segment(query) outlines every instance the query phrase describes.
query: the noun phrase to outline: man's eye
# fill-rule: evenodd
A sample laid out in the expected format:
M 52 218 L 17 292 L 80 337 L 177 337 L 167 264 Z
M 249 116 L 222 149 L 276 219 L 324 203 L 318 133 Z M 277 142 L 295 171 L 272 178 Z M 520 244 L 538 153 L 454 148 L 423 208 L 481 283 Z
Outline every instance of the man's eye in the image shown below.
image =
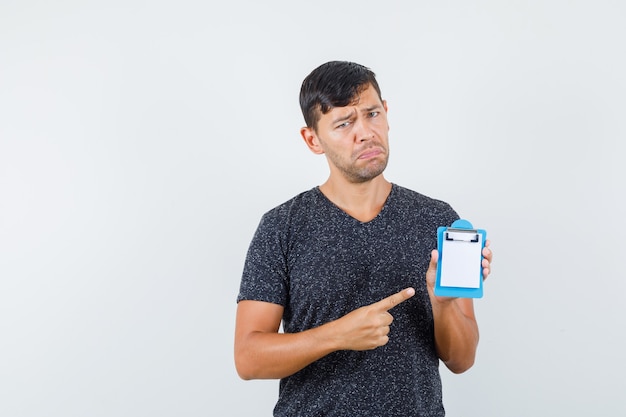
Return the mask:
M 369 113 L 369 117 L 372 118 L 378 116 L 378 114 L 381 112 L 377 111 L 373 111 Z
M 348 126 L 349 126 L 350 122 L 348 121 L 342 123 L 338 125 L 337 124 L 337 128 L 344 128 Z

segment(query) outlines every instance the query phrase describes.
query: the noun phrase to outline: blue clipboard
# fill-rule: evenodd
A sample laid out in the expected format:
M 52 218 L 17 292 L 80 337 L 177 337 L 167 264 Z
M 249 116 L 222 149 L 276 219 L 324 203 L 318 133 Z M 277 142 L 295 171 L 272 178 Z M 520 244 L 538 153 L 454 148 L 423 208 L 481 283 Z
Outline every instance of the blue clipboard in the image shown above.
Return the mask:
M 437 296 L 469 298 L 479 298 L 483 297 L 482 252 L 486 239 L 486 231 L 481 229 L 474 229 L 471 223 L 463 218 L 452 223 L 451 227 L 441 227 L 437 228 L 439 256 L 438 260 L 436 281 L 434 291 Z

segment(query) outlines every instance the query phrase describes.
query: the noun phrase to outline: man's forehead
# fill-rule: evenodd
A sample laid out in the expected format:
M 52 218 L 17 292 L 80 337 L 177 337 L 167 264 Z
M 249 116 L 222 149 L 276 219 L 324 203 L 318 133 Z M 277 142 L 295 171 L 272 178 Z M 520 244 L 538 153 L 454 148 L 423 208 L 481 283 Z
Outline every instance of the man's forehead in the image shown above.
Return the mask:
M 370 84 L 368 87 L 359 92 L 359 93 L 354 99 L 350 105 L 356 106 L 360 104 L 361 102 L 365 102 L 370 105 L 374 102 L 380 104 L 380 100 L 381 101 L 375 88 Z
M 366 90 L 365 90 L 355 97 L 347 106 L 341 107 L 334 107 L 329 111 L 331 112 L 340 113 L 338 112 L 346 113 L 350 113 L 356 110 L 367 110 L 378 106 L 382 106 L 382 103 L 375 90 L 371 86 Z M 367 91 L 371 89 L 373 91 Z

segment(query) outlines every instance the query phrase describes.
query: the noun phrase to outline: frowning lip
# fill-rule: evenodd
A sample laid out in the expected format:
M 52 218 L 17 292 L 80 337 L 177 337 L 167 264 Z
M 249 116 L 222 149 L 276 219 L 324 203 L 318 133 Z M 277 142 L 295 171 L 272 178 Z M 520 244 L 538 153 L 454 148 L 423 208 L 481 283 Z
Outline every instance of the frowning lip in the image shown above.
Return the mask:
M 383 149 L 378 147 L 373 147 L 375 148 L 369 148 L 360 153 L 357 159 L 368 159 L 373 158 L 383 153 Z

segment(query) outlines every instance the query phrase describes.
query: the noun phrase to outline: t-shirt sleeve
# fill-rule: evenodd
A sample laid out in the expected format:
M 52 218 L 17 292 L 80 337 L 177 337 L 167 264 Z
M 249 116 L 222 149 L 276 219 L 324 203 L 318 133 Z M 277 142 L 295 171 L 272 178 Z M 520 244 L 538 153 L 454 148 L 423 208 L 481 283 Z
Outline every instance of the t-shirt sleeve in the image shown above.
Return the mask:
M 253 300 L 269 302 L 285 306 L 287 301 L 288 285 L 287 260 L 283 235 L 284 222 L 281 222 L 275 210 L 264 215 L 259 224 L 248 249 L 238 295 L 237 302 L 244 300 Z
M 444 215 L 446 220 L 444 220 L 443 225 L 450 227 L 454 221 L 458 220 L 460 217 L 456 211 L 447 203 L 445 203 L 445 206 L 446 210 L 444 211 Z

